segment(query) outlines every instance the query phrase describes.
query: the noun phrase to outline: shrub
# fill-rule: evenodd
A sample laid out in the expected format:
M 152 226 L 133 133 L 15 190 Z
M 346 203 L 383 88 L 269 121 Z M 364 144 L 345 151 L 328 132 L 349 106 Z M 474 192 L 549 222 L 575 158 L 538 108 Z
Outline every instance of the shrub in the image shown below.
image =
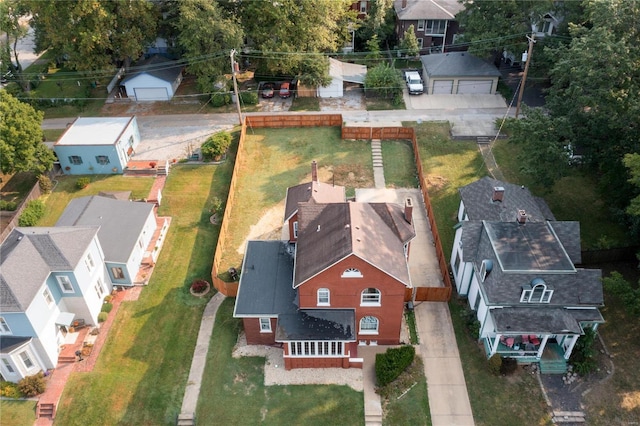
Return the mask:
M 466 327 L 471 337 L 476 340 L 479 338 L 480 328 L 480 322 L 478 321 L 476 312 L 472 310 L 466 305 L 465 308 L 459 312 L 461 316 L 464 319 Z
M 502 364 L 502 358 L 499 354 L 495 354 L 489 358 L 487 362 L 488 368 L 491 373 L 495 375 L 499 375 L 501 370 Z
M 199 279 L 192 282 L 191 286 L 191 290 L 195 293 L 203 293 L 209 287 L 209 283 L 208 282 L 204 280 Z
M 18 388 L 21 393 L 28 397 L 33 397 L 43 393 L 46 389 L 46 384 L 44 380 L 44 374 L 41 372 L 24 378 L 18 382 Z
M 17 203 L 13 201 L 0 200 L 0 210 L 11 211 L 15 211 L 17 207 Z
M 46 194 L 50 193 L 53 187 L 51 180 L 48 176 L 44 175 L 40 175 L 39 177 L 38 175 L 38 180 L 41 191 Z
M 231 99 L 230 95 L 226 92 L 216 92 L 218 93 L 213 93 L 211 97 L 211 105 L 214 107 L 221 107 L 226 105 L 230 103 Z
M 38 221 L 44 216 L 45 212 L 45 206 L 43 202 L 39 199 L 35 199 L 28 202 L 20 217 L 18 222 L 19 226 L 24 227 L 31 226 L 35 226 Z
M 213 135 L 206 140 L 201 146 L 201 150 L 204 160 L 211 160 L 221 156 L 226 152 L 229 147 L 231 143 L 232 138 L 230 132 L 220 132 Z
M 18 384 L 12 382 L 8 382 L 2 381 L 0 384 L 0 396 L 10 398 L 22 398 L 23 396 L 18 387 Z
M 90 184 L 91 180 L 89 177 L 81 177 L 83 178 L 78 178 L 76 182 L 76 188 L 79 189 L 83 189 L 87 187 Z
M 111 312 L 112 308 L 113 308 L 113 304 L 111 303 L 103 303 L 101 310 L 101 312 L 107 313 Z
M 98 315 L 98 322 L 100 323 L 105 322 L 108 316 L 107 312 L 100 312 Z
M 514 358 L 507 357 L 502 359 L 500 370 L 500 374 L 505 375 L 510 375 L 514 373 L 517 369 L 518 363 L 517 365 L 517 360 Z
M 390 348 L 383 354 L 377 354 L 376 356 L 375 369 L 377 382 L 379 386 L 384 386 L 390 383 L 394 380 L 412 363 L 415 356 L 415 347 L 406 345 L 398 348 Z
M 106 303 L 108 303 L 112 301 L 113 297 L 113 296 L 109 294 L 110 295 L 105 296 L 104 301 Z
M 257 91 L 251 91 L 247 92 L 241 92 L 240 91 L 239 96 L 241 103 L 241 105 L 257 105 L 258 103 L 258 95 Z
M 591 328 L 585 328 L 585 334 L 579 337 L 573 350 L 569 361 L 574 366 L 574 370 L 580 375 L 584 375 L 589 373 L 595 371 L 597 367 L 597 363 L 594 357 L 595 353 L 593 348 L 596 336 L 596 332 Z

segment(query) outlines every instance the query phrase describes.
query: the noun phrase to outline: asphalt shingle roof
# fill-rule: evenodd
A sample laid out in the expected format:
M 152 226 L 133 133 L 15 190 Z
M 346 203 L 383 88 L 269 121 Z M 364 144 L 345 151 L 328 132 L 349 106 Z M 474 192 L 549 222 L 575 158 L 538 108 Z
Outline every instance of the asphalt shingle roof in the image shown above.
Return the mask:
M 284 219 L 285 222 L 291 218 L 298 210 L 299 203 L 324 203 L 345 202 L 345 187 L 319 182 L 313 181 L 287 188 Z
M 493 65 L 485 61 L 466 52 L 450 52 L 446 53 L 425 55 L 421 56 L 421 60 L 426 73 L 430 78 L 439 77 L 498 77 L 501 75 L 499 70 Z
M 0 336 L 0 353 L 6 354 L 10 354 L 14 350 L 28 342 L 32 339 L 31 337 L 9 336 Z
M 172 83 L 176 80 L 181 73 L 183 68 L 182 64 L 178 66 L 175 62 L 157 55 L 154 55 L 135 64 L 136 71 L 128 75 L 122 80 L 120 84 L 123 84 L 128 81 L 133 79 L 142 74 L 148 74 L 162 80 Z
M 394 0 L 394 8 L 399 20 L 419 20 L 423 19 L 440 20 L 454 20 L 457 13 L 465 8 L 458 0 L 406 0 L 406 7 L 403 8 L 403 0 Z

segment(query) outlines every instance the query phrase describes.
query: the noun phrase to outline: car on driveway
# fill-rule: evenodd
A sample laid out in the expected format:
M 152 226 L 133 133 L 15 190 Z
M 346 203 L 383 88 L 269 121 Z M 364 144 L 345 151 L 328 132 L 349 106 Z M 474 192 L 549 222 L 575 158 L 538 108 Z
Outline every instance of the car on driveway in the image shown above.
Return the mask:
M 273 98 L 275 85 L 272 83 L 264 83 L 262 86 L 262 98 Z
M 285 98 L 289 98 L 291 95 L 290 87 L 290 83 L 289 82 L 285 82 L 281 84 L 279 92 L 279 97 L 284 99 Z

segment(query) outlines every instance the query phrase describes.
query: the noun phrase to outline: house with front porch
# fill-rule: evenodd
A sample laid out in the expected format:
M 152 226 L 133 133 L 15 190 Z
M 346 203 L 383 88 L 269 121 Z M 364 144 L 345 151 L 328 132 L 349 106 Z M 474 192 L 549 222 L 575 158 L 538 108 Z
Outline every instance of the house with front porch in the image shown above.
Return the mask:
M 599 309 L 604 304 L 601 270 L 580 268 L 581 259 L 579 222 L 556 220 L 544 200 L 533 196 L 527 188 L 485 177 L 460 189 L 461 200 L 450 264 L 458 293 L 466 297 L 480 324 L 479 338 L 484 346 L 488 358 L 496 354 L 517 359 L 521 363 L 540 362 L 541 372 L 563 372 L 579 337 L 589 328 L 595 329 L 604 321 Z
M 411 202 L 403 206 L 391 203 L 345 202 L 320 203 L 310 201 L 298 203 L 295 218 L 297 222 L 297 238 L 293 241 L 249 241 L 245 253 L 233 317 L 242 318 L 248 344 L 279 346 L 283 349 L 286 369 L 313 367 L 362 367 L 362 360 L 358 355 L 359 345 L 399 345 L 406 288 L 412 288 L 409 274 L 408 261 L 410 241 L 415 237 Z

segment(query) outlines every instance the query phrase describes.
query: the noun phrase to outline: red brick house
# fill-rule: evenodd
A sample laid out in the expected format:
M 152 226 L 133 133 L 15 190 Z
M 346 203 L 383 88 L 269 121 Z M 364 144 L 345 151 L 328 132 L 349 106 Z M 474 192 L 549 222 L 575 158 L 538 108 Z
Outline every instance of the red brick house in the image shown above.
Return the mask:
M 344 202 L 320 203 L 312 200 L 297 204 L 297 239 L 295 244 L 288 241 L 249 241 L 245 254 L 233 317 L 242 318 L 248 344 L 275 345 L 283 348 L 285 369 L 312 367 L 362 367 L 362 359 L 358 357 L 358 345 L 391 345 L 399 343 L 404 303 L 405 289 L 411 287 L 407 261 L 410 241 L 416 236 L 411 222 L 412 208 L 410 204 Z

